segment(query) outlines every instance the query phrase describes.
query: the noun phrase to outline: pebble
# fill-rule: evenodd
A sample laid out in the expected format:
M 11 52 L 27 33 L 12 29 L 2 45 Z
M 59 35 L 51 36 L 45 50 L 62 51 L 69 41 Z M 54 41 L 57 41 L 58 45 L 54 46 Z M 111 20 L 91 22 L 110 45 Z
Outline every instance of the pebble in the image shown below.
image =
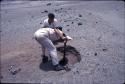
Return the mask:
M 63 22 L 68 22 L 66 20 Z
M 48 13 L 48 11 L 46 10 L 43 11 L 43 12 L 40 13 Z
M 105 48 L 101 50 L 106 51 L 108 50 Z
M 97 56 L 97 53 L 93 54 L 96 56 Z
M 81 13 L 80 15 L 79 13 L 79 17 L 82 17 Z
M 10 71 L 12 75 L 16 75 L 20 70 L 21 72 L 21 68 L 17 68 L 19 69 L 15 69 L 12 71 Z
M 46 10 L 43 12 L 47 13 L 49 11 Z
M 78 26 L 82 25 L 81 21 L 80 23 L 79 21 Z
M 21 68 L 15 68 L 14 64 L 13 66 L 12 64 L 9 69 L 8 68 L 9 72 L 13 75 L 16 75 L 20 70 L 21 72 Z
M 71 29 L 67 29 L 68 33 L 70 30 Z
M 63 8 L 60 8 L 61 11 Z
M 48 6 L 49 6 L 52 4 L 50 3 L 45 4 Z

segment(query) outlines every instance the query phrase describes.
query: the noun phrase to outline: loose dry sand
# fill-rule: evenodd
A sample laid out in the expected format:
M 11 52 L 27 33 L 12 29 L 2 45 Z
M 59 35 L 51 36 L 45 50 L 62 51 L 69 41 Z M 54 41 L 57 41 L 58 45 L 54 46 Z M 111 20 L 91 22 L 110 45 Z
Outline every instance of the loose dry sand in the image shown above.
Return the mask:
M 125 6 L 123 1 L 1 1 L 1 12 L 0 10 L 1 17 L 1 32 L 0 30 L 1 38 L 1 72 L 0 79 L 1 77 L 1 82 L 6 83 L 30 83 L 53 84 L 123 84 L 125 81 L 125 71 L 124 66 L 125 68 L 125 27 L 124 23 L 125 15 Z M 40 28 L 43 22 L 47 17 L 48 12 L 51 12 L 55 14 L 62 27 L 63 25 L 63 31 L 74 39 L 67 44 L 76 49 L 72 55 L 78 55 L 79 52 L 80 59 L 78 63 L 76 60 L 75 64 L 70 62 L 70 63 L 74 65 L 70 65 L 71 69 L 72 70 L 68 72 L 62 71 L 57 72 L 50 69 L 52 68 L 46 69 L 41 63 L 41 54 L 42 54 L 40 45 L 33 39 L 33 34 L 36 30 Z M 63 54 L 58 52 L 59 56 Z M 73 60 L 71 56 L 68 57 Z M 60 43 L 59 46 L 63 46 Z

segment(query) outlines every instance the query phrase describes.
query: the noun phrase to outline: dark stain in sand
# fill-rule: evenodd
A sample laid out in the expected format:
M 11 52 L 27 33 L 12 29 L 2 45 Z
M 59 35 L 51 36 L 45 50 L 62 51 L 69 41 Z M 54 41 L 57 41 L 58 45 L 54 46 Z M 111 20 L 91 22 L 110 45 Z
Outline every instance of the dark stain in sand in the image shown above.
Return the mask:
M 53 71 L 54 69 L 53 64 L 52 66 L 52 61 L 51 60 L 46 63 L 42 63 L 41 61 L 39 68 L 45 71 Z
M 66 56 L 68 59 L 68 64 L 71 64 L 72 65 L 76 63 L 81 61 L 81 57 L 80 53 L 76 50 L 77 49 L 69 45 L 67 45 L 66 50 Z M 43 64 L 41 61 L 39 68 L 40 66 L 40 70 L 41 69 L 45 71 L 53 71 L 54 69 L 53 64 L 52 66 L 52 61 L 48 61 L 48 62 Z M 60 55 L 63 55 L 64 50 L 64 46 L 59 46 L 61 47 L 57 47 L 57 52 L 61 53 L 60 54 L 59 56 L 64 57 Z
M 69 62 L 68 63 L 73 65 L 74 64 L 81 61 L 81 56 L 79 52 L 77 51 L 79 50 L 75 50 L 77 49 L 69 45 L 67 45 L 66 48 L 66 57 L 68 58 Z M 63 54 L 64 50 L 64 49 L 63 45 L 62 47 L 57 47 L 57 51 Z

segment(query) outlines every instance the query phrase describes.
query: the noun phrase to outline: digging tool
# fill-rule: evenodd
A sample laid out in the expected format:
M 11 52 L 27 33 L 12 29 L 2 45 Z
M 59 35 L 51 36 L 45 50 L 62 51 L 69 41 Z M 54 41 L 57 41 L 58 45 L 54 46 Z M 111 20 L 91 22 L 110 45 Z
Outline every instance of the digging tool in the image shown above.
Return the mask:
M 64 66 L 68 63 L 68 59 L 66 57 L 66 47 L 67 39 L 65 43 L 64 41 L 64 53 L 63 57 L 60 61 L 59 64 L 63 66 Z

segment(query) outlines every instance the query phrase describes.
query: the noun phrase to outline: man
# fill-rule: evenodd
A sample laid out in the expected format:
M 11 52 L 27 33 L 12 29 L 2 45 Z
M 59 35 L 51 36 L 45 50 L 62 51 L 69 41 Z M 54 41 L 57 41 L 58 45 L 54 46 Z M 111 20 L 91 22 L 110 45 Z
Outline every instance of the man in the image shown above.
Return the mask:
M 53 66 L 54 64 L 54 69 L 57 71 L 63 70 L 65 68 L 59 64 L 59 59 L 58 59 L 56 47 L 54 46 L 53 41 L 60 39 L 60 38 L 65 42 L 72 39 L 71 37 L 65 37 L 63 33 L 63 32 L 58 29 L 54 28 L 55 29 L 49 28 L 41 28 L 37 30 L 34 34 L 34 36 L 37 42 L 41 44 L 42 48 L 43 56 L 42 62 L 45 63 L 48 61 L 48 58 L 51 58 L 52 62 Z M 48 53 L 45 52 L 49 51 L 48 52 Z
M 57 28 L 61 30 L 62 32 L 62 27 L 58 26 L 58 22 L 56 18 L 55 20 L 55 15 L 53 13 L 49 13 L 48 16 L 48 18 L 44 20 L 43 27 L 44 28 Z

